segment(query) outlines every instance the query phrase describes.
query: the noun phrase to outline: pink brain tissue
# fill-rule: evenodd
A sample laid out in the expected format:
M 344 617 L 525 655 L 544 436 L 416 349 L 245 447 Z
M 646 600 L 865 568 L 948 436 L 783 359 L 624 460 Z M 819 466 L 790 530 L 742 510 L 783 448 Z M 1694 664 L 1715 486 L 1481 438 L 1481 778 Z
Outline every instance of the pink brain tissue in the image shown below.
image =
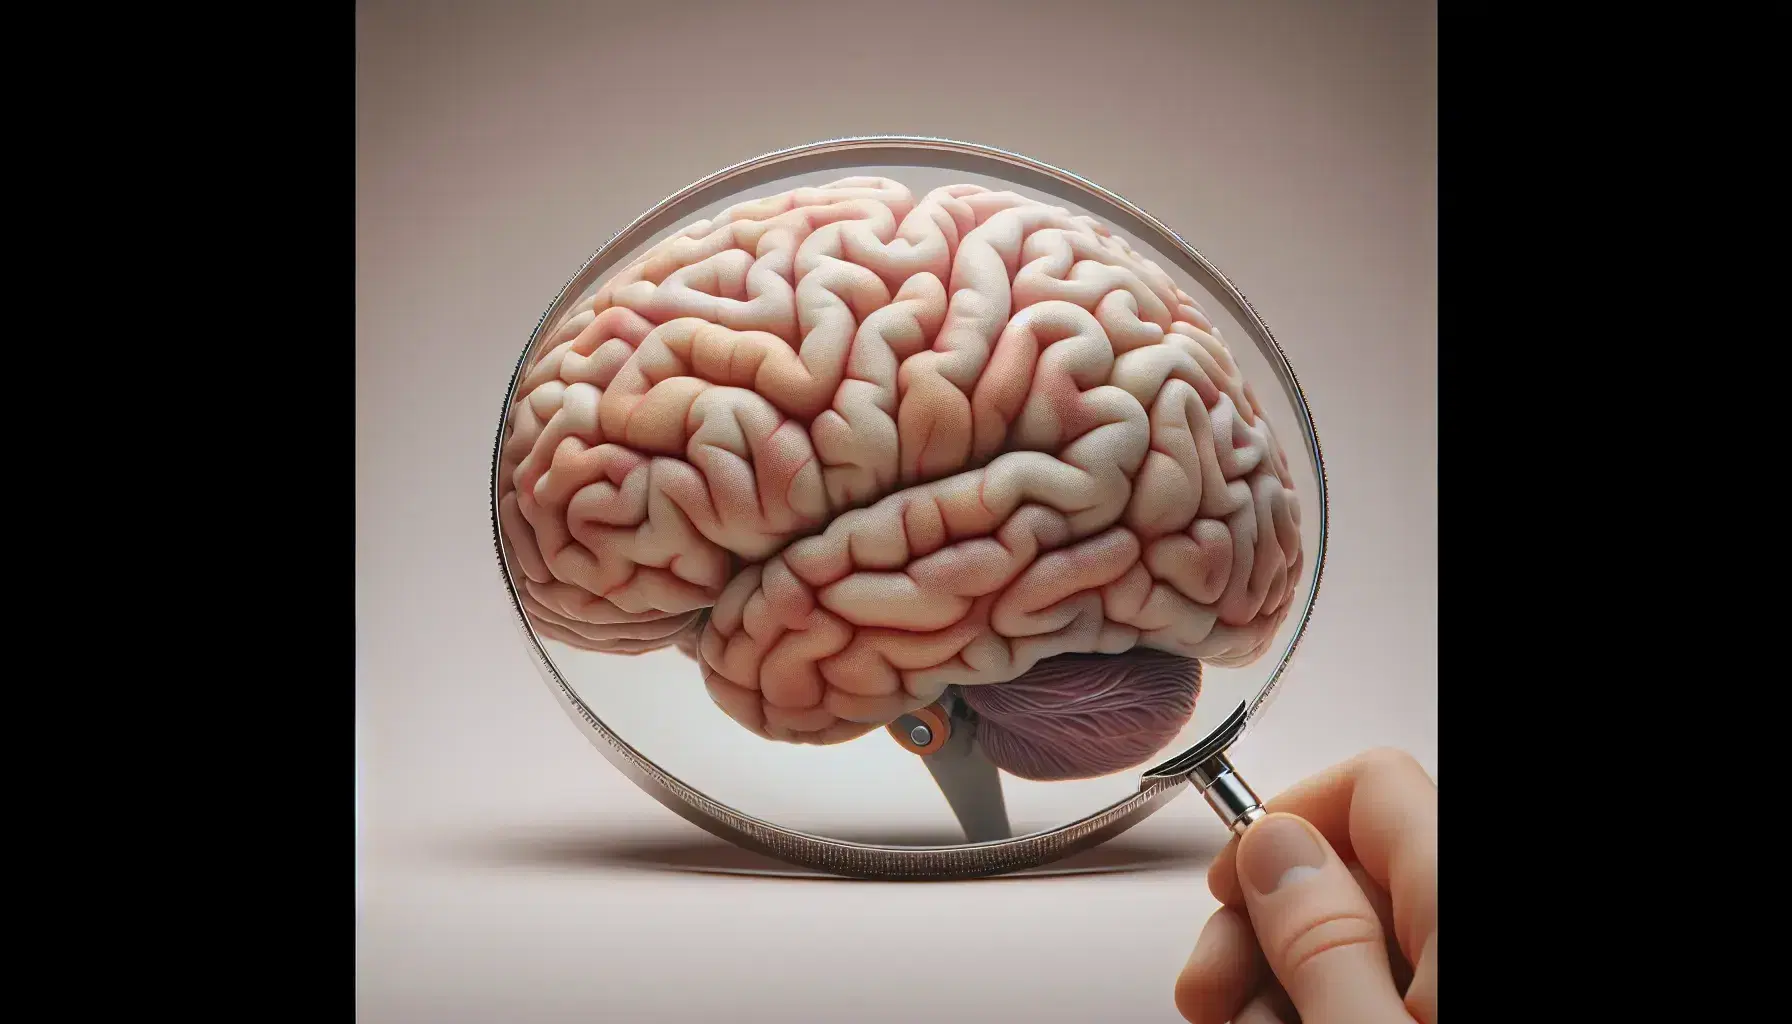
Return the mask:
M 1140 764 L 1172 741 L 1193 713 L 1202 663 L 1236 667 L 1261 656 L 1288 610 L 1302 561 L 1298 506 L 1286 458 L 1220 335 L 1198 303 L 1103 224 L 1013 193 L 960 184 L 917 196 L 888 178 L 851 178 L 740 204 L 653 247 L 572 310 L 520 381 L 501 455 L 499 517 L 537 633 L 586 650 L 633 654 L 675 645 L 694 659 L 716 704 L 742 726 L 773 740 L 832 744 L 863 735 L 954 692 L 978 717 L 978 744 L 1001 769 L 1028 779 L 1088 778 Z

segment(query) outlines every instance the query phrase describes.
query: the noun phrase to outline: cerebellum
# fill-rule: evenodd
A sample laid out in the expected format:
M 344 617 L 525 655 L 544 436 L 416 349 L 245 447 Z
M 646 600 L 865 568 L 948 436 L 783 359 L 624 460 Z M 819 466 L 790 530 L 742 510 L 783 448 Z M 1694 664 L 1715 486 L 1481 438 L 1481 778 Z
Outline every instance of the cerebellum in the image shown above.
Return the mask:
M 1046 660 L 1018 678 L 1000 685 L 961 687 L 960 696 L 978 714 L 977 739 L 988 756 L 999 768 L 1024 779 L 1052 781 L 1094 777 L 1136 766 L 1169 744 L 1192 716 L 1200 688 L 1201 662 L 1142 647 L 1117 655 L 1064 655 Z

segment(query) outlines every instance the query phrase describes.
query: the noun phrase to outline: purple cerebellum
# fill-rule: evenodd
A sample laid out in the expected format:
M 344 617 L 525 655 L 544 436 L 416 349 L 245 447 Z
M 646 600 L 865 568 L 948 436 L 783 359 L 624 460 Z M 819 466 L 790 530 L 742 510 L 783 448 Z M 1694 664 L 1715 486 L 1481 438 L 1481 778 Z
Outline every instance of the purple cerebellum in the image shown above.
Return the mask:
M 959 686 L 959 695 L 979 715 L 978 741 L 996 766 L 1023 779 L 1051 781 L 1096 777 L 1138 765 L 1170 743 L 1191 717 L 1200 688 L 1200 661 L 1141 647 L 1119 655 L 1069 654 L 1047 659 L 1019 678 L 999 685 Z

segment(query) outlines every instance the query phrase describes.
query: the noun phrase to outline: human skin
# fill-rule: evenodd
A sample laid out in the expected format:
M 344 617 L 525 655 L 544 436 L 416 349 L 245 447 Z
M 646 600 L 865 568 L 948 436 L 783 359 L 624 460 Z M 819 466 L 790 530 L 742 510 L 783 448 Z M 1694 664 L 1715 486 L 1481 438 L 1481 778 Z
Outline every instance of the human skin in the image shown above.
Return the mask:
M 1404 752 L 1378 749 L 1307 779 L 1266 803 L 1269 815 L 1224 849 L 1208 872 L 1209 887 L 1223 906 L 1209 920 L 1175 986 L 1175 1005 L 1191 1024 L 1341 1024 L 1360 1021 L 1437 1023 L 1437 787 L 1420 765 Z
M 956 184 L 917 198 L 897 181 L 863 176 L 750 201 L 687 228 L 624 268 L 564 318 L 520 383 L 501 454 L 499 516 L 520 576 L 524 606 L 544 638 L 625 655 L 674 645 L 697 659 L 713 701 L 741 725 L 774 740 L 825 744 L 852 739 L 938 699 L 946 688 L 1012 683 L 1057 654 L 1101 654 L 1125 661 L 1136 648 L 1228 666 L 1259 657 L 1287 613 L 1302 562 L 1298 509 L 1285 455 L 1212 321 L 1170 278 L 1098 222 L 1009 192 Z

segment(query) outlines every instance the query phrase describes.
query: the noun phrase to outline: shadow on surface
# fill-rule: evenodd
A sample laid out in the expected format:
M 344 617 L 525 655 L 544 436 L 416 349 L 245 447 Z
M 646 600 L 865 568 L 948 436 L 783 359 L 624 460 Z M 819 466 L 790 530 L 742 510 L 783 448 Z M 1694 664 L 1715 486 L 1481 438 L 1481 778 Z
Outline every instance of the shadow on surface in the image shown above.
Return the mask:
M 639 827 L 607 830 L 583 825 L 479 833 L 435 847 L 435 852 L 463 864 L 502 869 L 573 870 L 601 868 L 711 875 L 769 877 L 826 881 L 854 881 L 782 862 L 734 845 L 696 829 L 674 832 L 658 827 L 646 832 Z M 981 880 L 1202 870 L 1220 852 L 1229 836 L 1215 831 L 1179 828 L 1157 837 L 1126 832 L 1098 846 L 1044 866 Z M 963 839 L 949 834 L 916 833 L 898 835 L 883 833 L 875 837 L 835 836 L 850 841 L 903 845 L 948 845 Z

